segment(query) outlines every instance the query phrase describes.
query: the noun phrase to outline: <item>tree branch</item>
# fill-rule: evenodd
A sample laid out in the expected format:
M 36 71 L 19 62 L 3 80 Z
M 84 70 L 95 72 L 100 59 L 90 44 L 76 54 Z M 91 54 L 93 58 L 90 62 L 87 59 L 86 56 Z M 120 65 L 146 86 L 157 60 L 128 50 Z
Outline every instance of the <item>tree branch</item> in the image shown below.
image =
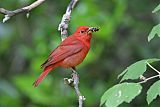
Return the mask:
M 71 15 L 71 13 L 75 5 L 78 1 L 79 0 L 71 0 L 71 1 L 67 8 L 66 12 L 63 16 L 58 28 L 59 31 L 61 31 L 61 36 L 62 42 L 66 37 L 67 39 L 68 33 L 67 31 L 69 23 Z
M 12 11 L 4 9 L 5 8 L 0 8 L 0 13 L 5 15 L 4 20 L 3 18 L 3 23 L 10 19 L 11 17 L 21 13 L 28 13 L 33 9 L 37 7 L 42 4 L 45 0 L 38 0 L 36 1 L 30 5 L 25 7 L 20 8 Z M 27 16 L 28 16 L 28 15 L 27 14 Z
M 72 69 L 72 78 L 74 82 L 73 81 L 75 91 L 78 97 L 79 103 L 79 107 L 82 107 L 83 106 L 83 102 L 85 99 L 84 95 L 83 97 L 80 91 L 78 86 L 79 82 L 79 77 L 76 71 L 74 70 L 76 69 Z
M 72 74 L 72 77 L 68 79 L 69 78 L 64 78 L 64 80 L 65 84 L 66 84 L 74 88 L 77 96 L 78 98 L 79 103 L 79 107 L 82 107 L 83 106 L 83 102 L 85 99 L 85 98 L 81 93 L 78 86 L 79 82 L 79 77 L 77 71 L 76 73 L 76 69 L 72 68 L 71 67 L 72 72 L 71 76 Z
M 66 12 L 63 16 L 58 28 L 59 31 L 61 31 L 61 36 L 62 42 L 66 37 L 67 39 L 68 33 L 68 31 L 67 31 L 71 15 L 71 13 L 75 5 L 78 1 L 79 0 L 71 0 L 70 3 L 67 8 Z M 72 73 L 72 77 L 70 79 L 66 78 L 64 78 L 64 82 L 75 89 L 76 94 L 78 98 L 79 103 L 79 107 L 82 107 L 83 105 L 83 101 L 85 100 L 84 96 L 82 96 L 81 92 L 80 92 L 78 84 L 79 84 L 79 77 L 76 71 L 76 69 L 72 68 L 71 67 Z

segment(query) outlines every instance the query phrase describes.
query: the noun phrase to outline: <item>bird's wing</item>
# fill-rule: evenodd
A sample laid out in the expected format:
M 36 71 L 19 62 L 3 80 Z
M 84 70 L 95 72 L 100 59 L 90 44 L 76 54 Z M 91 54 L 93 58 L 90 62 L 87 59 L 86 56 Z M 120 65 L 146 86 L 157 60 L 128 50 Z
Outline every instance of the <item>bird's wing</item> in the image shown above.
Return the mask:
M 44 67 L 52 65 L 68 57 L 69 56 L 70 56 L 79 52 L 83 49 L 84 45 L 82 42 L 76 39 L 74 39 L 70 42 L 63 42 L 54 50 L 53 50 L 49 56 L 49 58 L 40 66 L 43 67 Z

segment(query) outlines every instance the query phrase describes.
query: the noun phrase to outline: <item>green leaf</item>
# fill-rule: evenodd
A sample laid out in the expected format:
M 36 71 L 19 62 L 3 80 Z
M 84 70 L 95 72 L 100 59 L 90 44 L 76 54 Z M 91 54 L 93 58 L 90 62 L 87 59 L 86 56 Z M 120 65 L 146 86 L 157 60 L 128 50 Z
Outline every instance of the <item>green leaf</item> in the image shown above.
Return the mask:
M 147 69 L 147 65 L 146 62 L 150 63 L 155 62 L 160 60 L 160 59 L 152 58 L 154 59 L 148 59 L 139 61 L 133 64 L 128 67 L 127 66 L 127 70 L 126 68 L 119 76 L 118 74 L 118 78 L 122 76 L 123 74 L 123 76 L 120 82 L 125 81 L 123 80 L 133 79 L 137 79 L 141 76 L 139 75 L 143 75 L 143 74 L 146 70 Z
M 122 78 L 120 82 L 124 81 L 122 80 L 133 79 L 138 79 L 140 76 L 141 75 L 145 72 L 147 67 L 146 66 L 146 62 L 145 64 L 146 60 L 142 60 L 140 61 L 139 61 L 135 63 L 128 67 L 127 68 L 125 71 L 126 71 L 126 72 Z
M 154 13 L 160 11 L 160 4 L 151 12 Z
M 151 63 L 155 62 L 160 61 L 160 59 L 156 58 L 151 58 L 153 59 L 147 59 L 148 64 L 149 63 Z
M 149 90 L 147 92 L 147 101 L 149 105 L 159 94 L 160 97 L 160 80 L 156 82 L 149 88 Z
M 118 75 L 118 79 L 125 74 L 128 70 L 129 69 L 125 69 L 122 73 Z
M 105 102 L 105 106 L 108 107 L 116 107 L 120 105 L 121 103 L 126 102 L 128 103 L 132 101 L 135 97 L 141 93 L 142 87 L 140 84 L 136 83 L 121 83 L 123 84 L 119 84 L 112 87 L 104 93 L 104 95 L 102 96 L 100 105 L 102 106 Z
M 151 31 L 148 37 L 148 41 L 152 40 L 155 36 L 155 35 L 159 35 L 157 36 L 160 37 L 160 24 L 159 24 L 155 26 L 154 26 Z

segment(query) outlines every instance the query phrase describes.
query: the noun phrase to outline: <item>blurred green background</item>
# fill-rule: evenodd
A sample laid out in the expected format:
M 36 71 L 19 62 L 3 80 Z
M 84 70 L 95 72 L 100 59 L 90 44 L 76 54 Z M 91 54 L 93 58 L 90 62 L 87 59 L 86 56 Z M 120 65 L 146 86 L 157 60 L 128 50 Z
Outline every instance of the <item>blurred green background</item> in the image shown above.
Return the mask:
M 58 68 L 51 72 L 43 81 L 38 88 L 34 88 L 32 84 L 36 78 L 40 75 L 41 71 L 40 66 L 50 53 L 61 41 L 60 36 L 60 32 L 57 31 L 58 26 L 70 0 L 46 0 L 46 2 L 30 12 L 30 16 L 27 20 L 26 14 L 21 14 L 13 17 L 5 23 L 0 22 L 0 107 L 77 107 L 77 98 L 73 89 L 63 83 L 63 78 L 70 77 L 71 71 L 66 69 Z M 84 62 L 77 68 L 80 76 L 80 89 L 82 93 L 86 98 L 85 107 L 99 107 L 100 98 L 108 88 L 118 83 L 117 76 L 122 71 L 131 64 L 139 60 L 147 58 L 160 57 L 160 52 L 159 47 L 160 43 L 158 38 L 153 39 L 149 44 L 147 41 L 147 37 L 153 26 L 158 24 L 160 21 L 160 15 L 156 14 L 152 14 L 152 10 L 159 4 L 159 0 L 80 0 L 73 12 L 69 26 L 69 33 L 72 34 L 78 26 L 84 25 L 91 26 L 100 26 L 100 31 L 94 34 L 92 42 L 92 47 Z M 2 7 L 11 10 L 28 5 L 36 0 L 0 0 L 0 7 Z M 131 104 L 123 104 L 119 107 L 133 107 L 137 106 L 142 107 L 148 107 L 147 103 L 145 99 L 146 94 L 146 90 L 149 86 L 149 84 L 144 84 L 145 89 L 143 91 L 141 95 L 137 97 Z M 149 106 L 156 107 L 160 104 L 159 99 L 158 99 Z M 0 14 L 0 20 L 2 21 L 4 15 Z

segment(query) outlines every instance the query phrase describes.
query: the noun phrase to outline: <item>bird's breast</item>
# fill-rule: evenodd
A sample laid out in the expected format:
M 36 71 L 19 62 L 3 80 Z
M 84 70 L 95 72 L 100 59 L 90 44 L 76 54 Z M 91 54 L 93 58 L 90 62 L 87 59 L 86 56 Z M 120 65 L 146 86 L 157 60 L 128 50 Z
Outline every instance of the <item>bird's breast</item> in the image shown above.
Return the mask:
M 61 65 L 63 68 L 69 68 L 74 67 L 78 65 L 83 62 L 83 61 L 87 54 L 89 50 L 87 47 L 84 47 L 81 51 L 70 56 L 64 59 Z

